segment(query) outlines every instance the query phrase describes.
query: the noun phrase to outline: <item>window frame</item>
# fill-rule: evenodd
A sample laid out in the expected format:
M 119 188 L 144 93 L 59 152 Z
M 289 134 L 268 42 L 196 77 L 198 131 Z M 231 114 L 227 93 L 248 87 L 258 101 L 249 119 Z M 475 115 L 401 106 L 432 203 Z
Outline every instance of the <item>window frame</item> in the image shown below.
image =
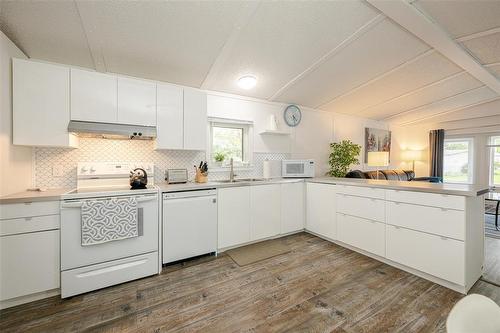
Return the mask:
M 209 119 L 208 126 L 207 155 L 207 159 L 210 166 L 212 166 L 212 171 L 222 170 L 226 170 L 230 167 L 224 164 L 223 166 L 217 165 L 213 157 L 213 127 L 243 129 L 242 155 L 243 161 L 234 163 L 234 168 L 239 170 L 244 169 L 249 169 L 253 168 L 253 124 L 249 122 L 236 120 L 215 118 L 213 119 Z
M 474 184 L 475 172 L 474 174 L 475 168 L 474 151 L 475 151 L 474 147 L 475 141 L 473 137 L 449 137 L 445 138 L 443 148 L 443 183 L 454 184 Z M 444 166 L 445 164 L 444 147 L 446 143 L 453 142 L 463 142 L 468 141 L 468 164 L 467 181 L 446 181 L 444 173 L 445 173 Z
M 500 183 L 496 184 L 494 182 L 494 155 L 495 147 L 492 146 L 495 145 L 494 140 L 497 139 L 500 141 L 500 134 L 496 134 L 488 137 L 488 147 L 490 148 L 489 157 L 489 186 L 496 188 L 500 188 Z

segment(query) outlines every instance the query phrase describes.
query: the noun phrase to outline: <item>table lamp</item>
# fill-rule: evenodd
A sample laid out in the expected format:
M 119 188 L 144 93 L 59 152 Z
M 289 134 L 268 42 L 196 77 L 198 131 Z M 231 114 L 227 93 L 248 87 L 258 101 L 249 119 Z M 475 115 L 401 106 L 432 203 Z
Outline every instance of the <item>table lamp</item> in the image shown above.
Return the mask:
M 412 163 L 412 171 L 415 171 L 415 161 L 421 161 L 423 155 L 421 150 L 406 150 L 402 152 L 402 159 L 405 161 L 411 161 Z
M 377 167 L 377 171 L 376 176 L 377 174 L 377 181 L 379 178 L 379 167 L 387 167 L 389 164 L 389 152 L 383 151 L 377 151 L 375 152 L 368 152 L 368 166 L 372 166 Z

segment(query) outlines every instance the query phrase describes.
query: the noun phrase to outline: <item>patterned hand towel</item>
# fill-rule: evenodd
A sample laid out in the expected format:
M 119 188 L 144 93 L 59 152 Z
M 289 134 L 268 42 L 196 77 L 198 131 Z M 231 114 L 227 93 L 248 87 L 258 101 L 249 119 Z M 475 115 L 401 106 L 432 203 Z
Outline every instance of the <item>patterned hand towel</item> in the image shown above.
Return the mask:
M 104 200 L 87 200 L 83 202 L 81 210 L 81 245 L 86 246 L 100 244 L 108 242 L 138 237 L 138 216 L 137 201 L 135 197 L 130 197 L 126 198 L 115 198 Z

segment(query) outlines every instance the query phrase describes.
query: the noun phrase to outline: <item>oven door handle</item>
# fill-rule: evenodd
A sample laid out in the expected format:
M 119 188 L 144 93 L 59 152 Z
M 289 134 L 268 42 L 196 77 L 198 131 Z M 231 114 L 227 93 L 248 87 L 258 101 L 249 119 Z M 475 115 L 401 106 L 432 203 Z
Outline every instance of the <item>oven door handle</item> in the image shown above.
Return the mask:
M 61 208 L 79 208 L 82 206 L 83 202 L 81 201 L 67 201 L 69 202 L 65 202 L 61 203 Z M 157 196 L 155 195 L 153 196 L 145 196 L 137 197 L 137 202 L 143 202 L 157 199 Z

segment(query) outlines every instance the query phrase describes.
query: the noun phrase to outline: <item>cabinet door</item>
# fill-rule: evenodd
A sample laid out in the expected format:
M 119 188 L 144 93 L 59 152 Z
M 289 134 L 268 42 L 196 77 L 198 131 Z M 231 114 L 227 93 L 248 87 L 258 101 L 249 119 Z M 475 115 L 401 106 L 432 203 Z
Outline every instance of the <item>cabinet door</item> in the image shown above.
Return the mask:
M 306 221 L 306 229 L 322 236 L 332 239 L 336 239 L 336 232 L 335 191 L 335 185 L 327 184 L 307 183 L 307 201 L 306 212 L 307 216 Z
M 337 235 L 338 240 L 371 253 L 381 256 L 385 256 L 385 224 L 375 221 L 347 215 L 341 213 L 337 213 Z
M 250 218 L 251 214 L 250 207 L 250 186 L 244 187 L 218 189 L 218 248 L 220 249 L 245 243 L 250 241 Z
M 53 231 L 38 232 L 8 236 L 0 237 L 0 300 L 4 300 L 59 288 L 60 285 L 59 280 L 60 269 L 59 258 L 59 230 L 51 230 Z
M 161 84 L 157 84 L 157 128 L 156 149 L 183 149 L 184 134 L 183 88 L 177 86 Z
M 304 229 L 304 222 L 305 218 L 304 213 L 304 183 L 300 182 L 301 183 L 289 183 L 281 184 L 281 234 L 297 231 Z
M 280 232 L 280 219 L 281 211 L 280 206 L 281 200 L 280 198 L 281 188 L 279 184 L 273 184 L 269 185 L 250 186 L 251 198 L 250 202 L 251 206 L 251 240 L 253 241 L 278 235 Z
M 71 120 L 98 122 L 117 123 L 117 76 L 82 70 L 71 69 Z
M 18 59 L 13 59 L 13 143 L 17 145 L 66 147 L 77 147 L 77 139 L 66 130 L 70 119 L 70 108 L 69 81 L 70 73 L 68 68 L 60 66 Z
M 184 149 L 193 150 L 206 150 L 207 130 L 207 98 L 206 93 L 195 89 L 185 88 L 184 93 Z
M 118 96 L 117 101 L 117 105 L 118 111 L 117 115 L 118 123 L 148 126 L 156 126 L 156 84 L 148 81 L 119 77 L 117 82 L 118 86 L 117 91 Z

